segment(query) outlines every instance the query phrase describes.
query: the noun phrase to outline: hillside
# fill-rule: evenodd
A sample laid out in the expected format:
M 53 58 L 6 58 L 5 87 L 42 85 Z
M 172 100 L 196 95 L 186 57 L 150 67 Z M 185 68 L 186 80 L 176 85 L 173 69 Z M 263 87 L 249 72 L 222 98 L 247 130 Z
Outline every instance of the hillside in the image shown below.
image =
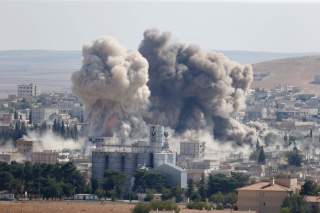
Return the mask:
M 253 85 L 256 89 L 258 87 L 270 89 L 280 84 L 286 84 L 300 87 L 305 91 L 320 94 L 320 84 L 313 83 L 315 75 L 320 75 L 320 55 L 316 56 L 309 56 L 303 57 L 282 59 L 269 61 L 253 64 L 253 68 L 255 76 L 255 80 Z

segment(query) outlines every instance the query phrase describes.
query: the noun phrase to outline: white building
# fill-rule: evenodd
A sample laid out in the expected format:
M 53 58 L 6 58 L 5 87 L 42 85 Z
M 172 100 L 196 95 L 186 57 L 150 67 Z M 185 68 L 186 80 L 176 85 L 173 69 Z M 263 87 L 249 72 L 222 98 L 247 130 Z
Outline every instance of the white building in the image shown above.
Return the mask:
M 37 88 L 36 84 L 30 83 L 32 84 L 22 84 L 17 86 L 17 92 L 18 98 L 28 98 L 39 95 L 38 86 Z
M 172 152 L 168 151 L 161 151 L 163 152 L 155 153 L 154 154 L 154 166 L 155 168 L 160 166 L 166 163 L 169 164 L 176 165 L 176 154 Z

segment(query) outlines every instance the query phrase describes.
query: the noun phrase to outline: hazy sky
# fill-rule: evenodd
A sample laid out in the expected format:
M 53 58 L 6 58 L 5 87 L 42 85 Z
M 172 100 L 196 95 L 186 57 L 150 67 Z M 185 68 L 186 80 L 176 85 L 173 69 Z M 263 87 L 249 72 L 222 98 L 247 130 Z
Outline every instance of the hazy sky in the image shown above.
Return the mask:
M 80 50 L 82 45 L 104 35 L 111 35 L 117 37 L 120 42 L 132 49 L 137 47 L 146 28 L 157 28 L 163 31 L 172 31 L 175 38 L 184 42 L 195 43 L 207 49 L 272 51 L 279 52 L 320 52 L 320 3 L 266 3 L 232 2 L 225 3 L 213 2 L 204 2 L 200 3 L 190 2 L 186 3 L 180 2 L 171 3 L 167 2 L 139 2 L 123 2 L 119 3 L 111 2 L 29 2 L 16 2 L 0 1 L 0 50 L 17 49 L 44 49 L 67 50 Z

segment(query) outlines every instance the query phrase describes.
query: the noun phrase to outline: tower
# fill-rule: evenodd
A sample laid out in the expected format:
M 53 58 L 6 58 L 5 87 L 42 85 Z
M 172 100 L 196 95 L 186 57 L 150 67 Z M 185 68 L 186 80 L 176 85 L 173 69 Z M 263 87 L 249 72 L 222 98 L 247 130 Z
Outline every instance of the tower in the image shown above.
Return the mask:
M 150 136 L 149 134 L 150 140 L 150 145 L 152 149 L 152 152 L 161 152 L 163 146 L 165 142 L 165 136 L 164 127 L 160 125 L 151 125 L 150 128 Z

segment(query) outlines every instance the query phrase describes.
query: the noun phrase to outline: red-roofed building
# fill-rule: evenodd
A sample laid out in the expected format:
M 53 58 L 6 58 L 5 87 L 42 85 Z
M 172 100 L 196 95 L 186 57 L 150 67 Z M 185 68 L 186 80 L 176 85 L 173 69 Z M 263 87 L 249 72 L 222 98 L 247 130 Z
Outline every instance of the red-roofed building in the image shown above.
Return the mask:
M 237 189 L 238 193 L 238 198 L 237 205 L 239 210 L 253 210 L 259 213 L 280 213 L 281 206 L 284 200 L 289 194 L 294 192 L 298 190 L 297 179 L 290 179 L 286 178 L 286 179 L 282 178 L 275 181 L 269 182 L 261 182 L 257 183 Z

